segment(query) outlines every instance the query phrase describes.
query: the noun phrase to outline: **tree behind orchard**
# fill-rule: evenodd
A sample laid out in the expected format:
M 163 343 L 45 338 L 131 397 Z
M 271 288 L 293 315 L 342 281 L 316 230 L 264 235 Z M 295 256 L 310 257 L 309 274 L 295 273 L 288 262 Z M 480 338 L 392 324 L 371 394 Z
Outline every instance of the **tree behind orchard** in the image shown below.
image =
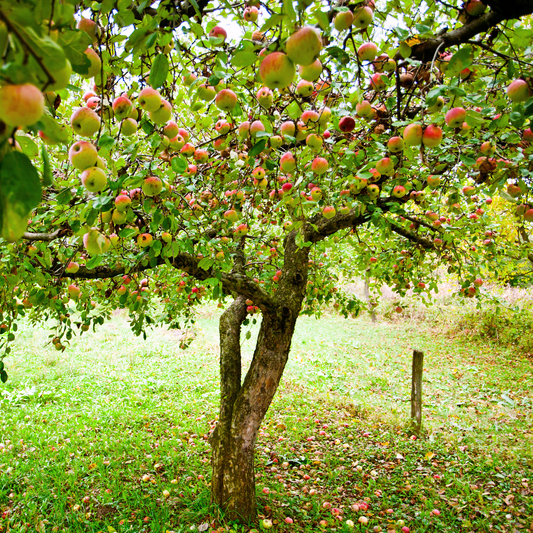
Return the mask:
M 258 430 L 274 395 L 286 364 L 299 313 L 319 314 L 322 304 L 334 304 L 345 316 L 358 314 L 361 303 L 341 290 L 338 280 L 363 275 L 392 286 L 400 297 L 410 290 L 424 297 L 436 288 L 434 270 L 441 264 L 459 279 L 462 297 L 479 296 L 486 272 L 531 271 L 531 132 L 528 121 L 533 112 L 530 81 L 531 60 L 525 53 L 533 35 L 528 18 L 516 20 L 533 12 L 533 2 L 515 2 L 511 8 L 500 1 L 435 2 L 413 7 L 410 1 L 325 4 L 308 0 L 260 3 L 253 0 L 244 5 L 164 2 L 142 9 L 130 3 L 96 2 L 77 4 L 42 1 L 40 9 L 27 2 L 0 2 L 0 219 L 1 223 L 0 336 L 4 356 L 9 354 L 19 320 L 53 319 L 57 325 L 50 339 L 58 350 L 67 350 L 70 338 L 104 322 L 115 308 L 128 308 L 135 333 L 156 322 L 178 328 L 198 304 L 211 298 L 225 308 L 220 320 L 221 403 L 218 421 L 212 435 L 212 499 L 233 517 L 253 519 L 256 510 L 253 451 Z M 252 362 L 243 379 L 240 348 L 240 326 L 261 314 L 261 326 Z M 1 380 L 8 379 L 4 363 L 0 362 Z

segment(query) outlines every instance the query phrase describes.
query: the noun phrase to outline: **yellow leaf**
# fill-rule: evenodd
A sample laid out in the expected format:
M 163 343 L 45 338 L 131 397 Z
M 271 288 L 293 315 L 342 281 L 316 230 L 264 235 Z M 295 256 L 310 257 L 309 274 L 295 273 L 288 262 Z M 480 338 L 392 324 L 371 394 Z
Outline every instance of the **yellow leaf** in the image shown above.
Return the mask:
M 436 455 L 432 452 L 428 452 L 425 456 L 425 459 L 429 461 L 430 460 Z
M 411 47 L 415 45 L 420 43 L 422 41 L 416 36 L 415 36 L 406 40 L 405 42 Z

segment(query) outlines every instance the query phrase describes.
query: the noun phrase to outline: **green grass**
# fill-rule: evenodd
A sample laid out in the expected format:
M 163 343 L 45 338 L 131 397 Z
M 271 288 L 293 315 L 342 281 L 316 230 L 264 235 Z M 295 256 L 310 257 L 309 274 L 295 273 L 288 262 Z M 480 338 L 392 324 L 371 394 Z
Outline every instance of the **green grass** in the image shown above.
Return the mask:
M 531 362 L 513 350 L 452 339 L 417 324 L 372 324 L 364 318 L 351 321 L 329 315 L 318 321 L 305 317 L 300 318 L 289 363 L 281 387 L 263 425 L 256 452 L 257 480 L 261 518 L 271 518 L 278 531 L 350 531 L 346 519 L 355 521 L 355 531 L 401 531 L 402 519 L 412 532 L 469 531 L 527 531 L 533 520 L 533 408 Z M 155 329 L 145 342 L 129 333 L 126 317 L 119 315 L 97 331 L 75 339 L 64 353 L 47 346 L 48 331 L 23 327 L 12 353 L 5 361 L 10 378 L 0 393 L 0 531 L 135 532 L 188 531 L 208 522 L 210 530 L 250 531 L 250 527 L 229 523 L 209 506 L 210 457 L 207 436 L 218 410 L 218 314 L 207 309 L 195 325 L 196 337 L 187 350 L 179 349 L 180 333 Z M 424 434 L 413 440 L 408 422 L 411 352 L 414 347 L 425 350 Z M 253 326 L 250 339 L 243 341 L 245 361 L 249 363 L 258 326 Z M 367 501 L 368 511 L 353 510 L 352 505 Z M 368 517 L 368 525 L 358 524 L 361 516 Z M 284 524 L 285 517 L 292 517 L 294 525 Z M 337 519 L 328 504 L 340 511 Z

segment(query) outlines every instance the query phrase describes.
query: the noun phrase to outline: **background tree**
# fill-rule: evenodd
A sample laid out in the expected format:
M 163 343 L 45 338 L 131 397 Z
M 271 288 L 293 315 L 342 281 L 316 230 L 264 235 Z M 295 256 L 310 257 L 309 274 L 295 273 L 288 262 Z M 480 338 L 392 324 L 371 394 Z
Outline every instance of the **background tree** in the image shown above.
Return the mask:
M 529 118 L 533 115 L 530 46 L 533 34 L 529 16 L 533 2 L 429 1 L 415 4 L 410 0 L 323 3 L 310 0 L 235 3 L 195 1 L 160 1 L 156 6 L 110 0 L 76 3 L 53 0 L 10 2 L 0 1 L 0 211 L 1 231 L 0 324 L 3 355 L 8 355 L 20 319 L 58 323 L 50 339 L 58 350 L 66 350 L 72 336 L 104 322 L 115 308 L 128 308 L 135 333 L 156 322 L 178 328 L 198 304 L 210 298 L 225 308 L 220 321 L 221 402 L 218 423 L 212 437 L 212 500 L 233 515 L 250 520 L 255 514 L 253 451 L 257 432 L 279 384 L 288 356 L 299 313 L 319 314 L 323 303 L 331 303 L 346 315 L 358 313 L 363 303 L 344 293 L 339 282 L 363 273 L 403 294 L 410 290 L 423 296 L 436 289 L 435 269 L 441 264 L 458 277 L 464 297 L 478 296 L 484 272 L 532 271 L 531 156 Z M 243 379 L 240 349 L 240 327 L 261 313 L 261 326 L 252 362 Z M 1 379 L 8 377 L 1 361 Z

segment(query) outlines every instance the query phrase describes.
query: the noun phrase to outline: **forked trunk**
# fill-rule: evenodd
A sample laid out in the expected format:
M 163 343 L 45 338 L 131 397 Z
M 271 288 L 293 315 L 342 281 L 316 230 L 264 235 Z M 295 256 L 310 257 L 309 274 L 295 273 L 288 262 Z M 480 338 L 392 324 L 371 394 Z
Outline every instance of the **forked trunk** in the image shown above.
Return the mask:
M 226 518 L 246 522 L 254 520 L 256 516 L 256 505 L 254 459 L 254 451 L 258 430 L 275 394 L 287 362 L 296 322 L 305 296 L 308 268 L 308 247 L 300 249 L 294 241 L 298 232 L 294 231 L 284 240 L 285 258 L 283 275 L 277 288 L 275 301 L 262 306 L 262 320 L 253 359 L 241 386 L 241 365 L 240 328 L 246 317 L 246 299 L 239 295 L 220 318 L 220 348 L 221 392 L 219 421 L 210 441 L 212 449 L 212 502 L 222 510 Z
M 244 319 L 238 298 L 223 315 L 220 322 L 221 352 L 221 402 L 219 421 L 211 439 L 213 476 L 212 483 L 212 501 L 223 510 L 227 518 L 248 522 L 256 517 L 255 473 L 254 468 L 254 449 L 259 428 L 275 394 L 287 361 L 296 320 L 289 311 L 287 316 L 264 313 L 253 359 L 243 384 L 240 385 L 240 327 Z

